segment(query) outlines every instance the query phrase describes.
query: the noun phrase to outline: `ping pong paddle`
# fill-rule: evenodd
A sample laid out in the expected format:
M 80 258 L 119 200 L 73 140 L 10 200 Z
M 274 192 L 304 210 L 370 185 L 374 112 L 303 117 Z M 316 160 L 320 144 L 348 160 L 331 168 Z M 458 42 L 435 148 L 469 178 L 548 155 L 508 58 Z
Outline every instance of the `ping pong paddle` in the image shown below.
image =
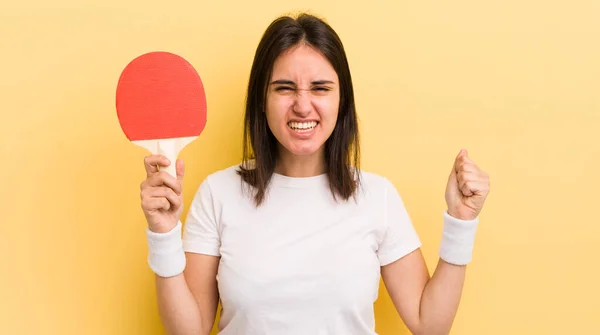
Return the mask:
M 182 57 L 168 52 L 158 51 L 144 54 L 134 59 L 125 67 L 120 76 L 116 92 L 116 109 L 121 128 L 126 136 L 131 142 L 148 150 L 153 154 L 161 154 L 167 157 L 171 163 L 165 170 L 176 178 L 176 160 L 178 155 L 183 148 L 199 136 L 205 127 L 207 110 L 204 87 L 200 77 L 192 65 Z

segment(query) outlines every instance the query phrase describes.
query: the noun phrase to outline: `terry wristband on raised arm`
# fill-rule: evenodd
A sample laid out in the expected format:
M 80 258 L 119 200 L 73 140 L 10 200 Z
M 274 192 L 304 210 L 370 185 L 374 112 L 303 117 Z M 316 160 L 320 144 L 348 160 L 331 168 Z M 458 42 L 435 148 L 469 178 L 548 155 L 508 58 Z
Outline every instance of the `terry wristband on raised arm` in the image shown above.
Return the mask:
M 476 231 L 479 221 L 478 217 L 472 220 L 462 220 L 451 216 L 445 211 L 443 215 L 443 233 L 439 249 L 440 258 L 448 263 L 456 265 L 465 265 L 471 262 Z

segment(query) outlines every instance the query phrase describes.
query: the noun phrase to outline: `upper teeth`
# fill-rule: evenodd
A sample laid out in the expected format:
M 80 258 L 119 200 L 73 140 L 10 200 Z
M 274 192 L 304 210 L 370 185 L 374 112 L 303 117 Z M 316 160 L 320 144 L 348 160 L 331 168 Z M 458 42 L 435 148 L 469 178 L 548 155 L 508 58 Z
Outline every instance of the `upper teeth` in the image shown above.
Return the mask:
M 289 122 L 289 126 L 292 128 L 297 129 L 309 129 L 314 128 L 317 124 L 317 122 L 316 121 L 313 121 L 309 122 Z

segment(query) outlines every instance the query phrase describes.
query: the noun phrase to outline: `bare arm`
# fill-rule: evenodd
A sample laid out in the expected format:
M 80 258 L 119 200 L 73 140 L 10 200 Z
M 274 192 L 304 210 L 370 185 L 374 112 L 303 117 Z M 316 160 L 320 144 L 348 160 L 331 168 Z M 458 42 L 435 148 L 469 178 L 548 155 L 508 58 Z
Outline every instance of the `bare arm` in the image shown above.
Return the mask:
M 183 161 L 178 161 L 176 168 L 177 176 L 172 176 L 159 170 L 158 166 L 164 167 L 170 164 L 164 156 L 154 155 L 145 157 L 146 180 L 141 183 L 142 208 L 148 221 L 149 263 L 155 273 L 156 289 L 160 318 L 168 335 L 208 335 L 214 323 L 218 301 L 218 292 L 216 276 L 220 257 L 194 253 L 185 253 L 181 247 L 181 227 L 178 223 L 182 213 L 182 184 L 184 173 Z
M 447 263 L 440 259 L 432 277 L 430 276 L 420 250 L 419 249 L 392 263 L 382 267 L 382 277 L 393 303 L 402 319 L 413 334 L 425 334 L 429 335 L 442 334 L 448 334 L 450 330 L 458 308 L 466 272 L 466 266 L 458 266 Z
M 420 249 L 382 267 L 382 277 L 396 309 L 410 330 L 415 334 L 437 335 L 449 333 L 458 309 L 466 274 L 466 266 L 470 261 L 479 214 L 489 191 L 489 176 L 468 158 L 466 150 L 461 150 L 457 156 L 448 180 L 445 196 L 448 208 L 444 216 L 444 229 L 440 249 L 440 257 L 433 276 L 430 276 Z
M 216 315 L 216 311 L 218 304 L 218 293 L 216 279 L 219 257 L 186 253 L 187 265 L 184 273 L 173 277 L 165 278 L 156 275 L 156 286 L 160 317 L 167 333 L 174 335 L 200 334 L 205 335 L 210 334 Z

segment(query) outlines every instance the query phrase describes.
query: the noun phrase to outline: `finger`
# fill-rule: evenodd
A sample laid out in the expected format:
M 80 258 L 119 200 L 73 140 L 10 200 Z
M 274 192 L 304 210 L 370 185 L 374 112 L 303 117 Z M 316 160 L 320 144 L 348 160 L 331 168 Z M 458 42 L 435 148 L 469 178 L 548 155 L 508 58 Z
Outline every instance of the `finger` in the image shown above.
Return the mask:
M 472 163 L 471 163 L 464 161 L 458 164 L 457 173 L 463 173 L 476 174 L 474 175 L 480 174 L 480 171 L 478 167 Z
M 484 195 L 488 193 L 490 188 L 488 183 L 484 181 L 474 181 L 469 187 L 474 194 L 477 195 Z
M 463 183 L 459 184 L 460 189 L 462 193 L 466 196 L 478 195 L 482 195 L 487 194 L 488 191 L 489 193 L 489 186 L 486 182 L 478 181 L 468 181 Z
M 176 169 L 177 179 L 181 181 L 183 180 L 185 169 L 183 160 L 179 159 L 181 160 L 177 160 L 176 165 Z
M 462 161 L 463 151 L 465 151 L 461 149 L 461 150 L 457 155 L 453 163 L 453 168 L 452 172 L 454 173 L 458 172 L 460 164 Z
M 172 208 L 173 207 L 178 208 L 180 204 L 180 199 L 178 195 L 170 188 L 166 187 L 156 187 L 151 190 L 148 194 L 149 197 L 158 198 L 166 198 L 170 203 Z
M 472 172 L 461 170 L 461 171 L 457 173 L 457 180 L 459 188 L 462 188 L 466 183 L 471 182 L 478 181 L 479 179 L 477 176 L 477 174 Z
M 489 181 L 489 179 L 484 172 L 480 171 L 479 169 L 475 169 L 467 167 L 463 169 L 461 167 L 461 171 L 457 173 L 457 179 L 459 182 L 470 182 L 468 181 L 475 182 L 484 182 Z
M 160 210 L 169 210 L 171 205 L 167 198 L 162 197 L 158 198 L 152 197 L 146 197 L 142 202 L 142 208 L 147 211 Z
M 469 196 L 473 194 L 467 185 L 475 180 L 474 175 L 474 174 L 468 172 L 462 171 L 459 173 L 457 173 L 457 179 L 458 187 L 461 192 L 464 196 Z
M 459 168 L 459 172 L 466 172 L 473 173 L 477 175 L 481 175 L 485 173 L 472 161 L 467 158 L 466 158 L 460 163 Z
M 458 169 L 460 165 L 463 161 L 465 156 L 466 156 L 466 151 L 465 149 L 461 149 L 455 158 L 454 165 L 455 170 L 458 171 Z
M 465 163 L 470 163 L 468 164 L 476 165 L 472 159 L 470 158 L 465 154 L 464 156 L 463 154 L 463 158 L 462 158 Z
M 158 172 L 160 167 L 165 167 L 169 165 L 170 165 L 170 161 L 163 155 L 149 155 L 144 158 L 144 164 L 147 175 L 149 178 L 149 176 Z
M 143 192 L 148 186 L 148 179 L 145 179 L 140 185 L 140 190 Z
M 465 182 L 469 181 L 482 182 L 489 182 L 489 177 L 485 172 L 478 170 L 480 169 L 474 170 L 469 170 L 468 168 L 464 170 L 461 170 L 461 172 L 457 173 L 457 180 Z
M 462 181 L 458 183 L 460 191 L 463 195 L 468 197 L 473 195 L 473 193 L 471 189 L 472 183 L 473 182 L 466 181 Z
M 162 186 L 166 186 L 170 188 L 178 195 L 180 195 L 182 191 L 181 182 L 177 179 L 164 171 L 156 173 L 148 178 L 148 186 L 157 187 Z

